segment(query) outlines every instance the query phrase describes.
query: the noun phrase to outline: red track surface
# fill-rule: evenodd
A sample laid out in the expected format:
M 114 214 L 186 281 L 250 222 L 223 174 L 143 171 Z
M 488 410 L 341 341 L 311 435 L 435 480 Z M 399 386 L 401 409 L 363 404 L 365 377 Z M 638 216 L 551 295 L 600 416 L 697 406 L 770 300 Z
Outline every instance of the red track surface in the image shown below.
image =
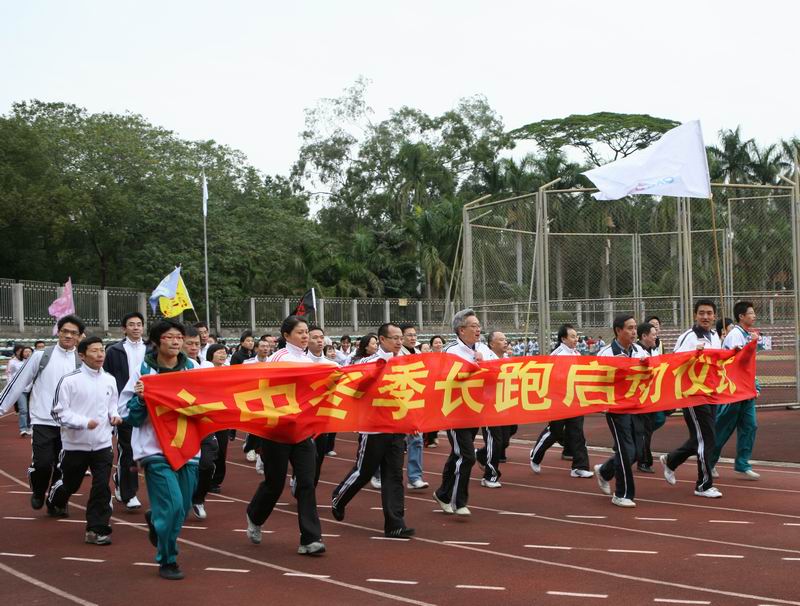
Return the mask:
M 268 533 L 260 546 L 251 545 L 244 536 L 244 509 L 259 479 L 234 441 L 223 495 L 209 496 L 207 521 L 189 519 L 181 537 L 179 561 L 188 578 L 178 583 L 159 579 L 155 568 L 136 563 L 153 563 L 154 551 L 147 541 L 142 514 L 115 510 L 113 544 L 105 548 L 83 544 L 83 496 L 74 496 L 69 520 L 56 521 L 30 509 L 24 473 L 30 458 L 28 441 L 17 438 L 14 415 L 0 420 L 0 583 L 1 603 L 19 606 L 31 604 L 269 604 L 458 604 L 486 602 L 520 604 L 800 604 L 800 511 L 800 468 L 759 467 L 763 480 L 752 483 L 735 478 L 729 464 L 720 465 L 722 500 L 693 497 L 694 461 L 678 470 L 679 484 L 672 488 L 659 476 L 637 476 L 637 509 L 614 508 L 593 479 L 571 479 L 555 448 L 546 456 L 542 474 L 534 477 L 527 463 L 527 446 L 512 446 L 509 463 L 503 465 L 503 489 L 491 490 L 479 487 L 477 468 L 473 472 L 469 520 L 436 513 L 430 490 L 406 491 L 407 522 L 418 530 L 412 541 L 381 540 L 382 517 L 378 492 L 365 488 L 348 507 L 345 522 L 335 522 L 326 508 L 320 509 L 328 552 L 317 559 L 295 554 L 299 535 L 289 490 L 264 528 Z M 327 506 L 330 492 L 351 466 L 355 443 L 350 435 L 339 435 L 336 446 L 339 456 L 326 459 L 317 499 Z M 439 449 L 425 451 L 426 479 L 435 485 L 447 452 L 444 439 Z M 329 575 L 325 578 L 298 577 L 287 574 Z M 673 417 L 666 431 L 683 424 Z M 102 562 L 68 560 L 64 557 L 98 559 Z M 594 451 L 593 464 L 606 456 Z M 208 571 L 209 566 L 240 571 Z

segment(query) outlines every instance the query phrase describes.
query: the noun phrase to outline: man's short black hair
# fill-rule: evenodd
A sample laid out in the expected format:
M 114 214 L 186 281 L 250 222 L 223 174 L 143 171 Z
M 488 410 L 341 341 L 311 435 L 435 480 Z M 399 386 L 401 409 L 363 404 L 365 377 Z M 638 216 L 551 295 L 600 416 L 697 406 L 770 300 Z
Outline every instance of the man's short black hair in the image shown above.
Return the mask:
M 149 332 L 149 342 L 157 349 L 159 346 L 162 335 L 172 329 L 178 330 L 180 334 L 185 336 L 186 332 L 185 328 L 183 324 L 174 320 L 168 319 L 162 319 L 152 326 Z
M 719 318 L 716 322 L 716 331 L 720 336 L 725 328 L 734 324 L 734 320 L 730 318 L 727 317 L 723 318 Z
M 272 335 L 268 333 L 267 333 L 260 335 L 259 341 L 266 341 L 267 339 L 272 337 Z
M 649 315 L 645 320 L 645 322 L 649 323 L 654 320 L 658 321 L 660 325 L 662 323 L 659 317 L 655 315 Z
M 133 311 L 135 312 L 130 312 L 124 315 L 121 320 L 121 327 L 125 328 L 128 321 L 134 318 L 138 318 L 144 325 L 145 320 L 142 314 L 137 311 Z
M 388 331 L 390 327 L 395 327 L 400 328 L 397 324 L 392 322 L 388 322 L 381 325 L 378 330 L 378 336 L 386 338 L 390 335 Z
M 198 321 L 193 324 L 193 327 L 196 329 L 204 328 L 209 329 L 209 328 L 206 322 L 202 321 Z
M 240 344 L 244 342 L 247 338 L 253 338 L 253 332 L 249 330 L 244 330 L 246 331 L 242 332 L 239 340 Z
M 416 331 L 416 324 L 412 323 L 404 323 L 399 325 L 402 334 L 405 335 L 406 331 L 410 329 L 415 329 Z
M 351 337 L 348 335 L 346 334 L 341 336 L 340 343 L 346 342 L 351 343 L 352 343 Z
M 313 331 L 318 331 L 322 332 L 323 336 L 325 333 L 324 331 L 320 326 L 313 324 L 308 326 L 308 332 L 310 333 Z
M 616 337 L 618 330 L 622 330 L 624 327 L 626 322 L 631 319 L 634 319 L 633 315 L 629 314 L 622 314 L 615 316 L 612 325 L 613 330 Z
M 753 303 L 749 301 L 740 301 L 734 304 L 733 313 L 736 323 L 740 323 L 740 316 L 746 315 L 749 309 L 754 307 Z
M 63 317 L 58 320 L 57 325 L 58 330 L 61 330 L 63 326 L 67 323 L 71 323 L 77 325 L 79 334 L 83 334 L 85 331 L 85 324 L 78 316 L 70 314 Z
M 641 341 L 642 336 L 649 333 L 651 330 L 655 330 L 655 326 L 648 321 L 643 323 L 639 324 L 637 328 L 637 336 Z
M 103 340 L 98 336 L 89 336 L 81 341 L 77 346 L 77 350 L 79 354 L 85 354 L 90 345 L 98 343 L 103 344 Z
M 44 345 L 46 344 L 44 340 L 36 340 L 34 344 L 34 347 L 40 343 Z
M 191 338 L 195 337 L 199 337 L 199 333 L 196 326 L 188 324 L 184 326 L 185 330 L 185 337 Z
M 694 303 L 693 313 L 696 314 L 701 306 L 708 306 L 712 308 L 715 314 L 717 313 L 717 307 L 714 301 L 710 299 L 704 298 L 699 300 Z
M 566 323 L 559 327 L 557 335 L 558 341 L 561 342 L 568 336 L 568 331 L 571 329 L 575 330 L 574 325 Z

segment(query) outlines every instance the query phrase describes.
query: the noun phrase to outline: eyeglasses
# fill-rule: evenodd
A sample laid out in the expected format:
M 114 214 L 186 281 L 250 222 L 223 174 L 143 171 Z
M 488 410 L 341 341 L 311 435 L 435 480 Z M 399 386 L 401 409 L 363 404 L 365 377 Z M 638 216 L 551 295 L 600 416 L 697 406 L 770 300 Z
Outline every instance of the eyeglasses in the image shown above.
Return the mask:
M 59 334 L 66 336 L 79 336 L 80 332 L 76 330 L 65 329 L 63 328 L 59 330 Z

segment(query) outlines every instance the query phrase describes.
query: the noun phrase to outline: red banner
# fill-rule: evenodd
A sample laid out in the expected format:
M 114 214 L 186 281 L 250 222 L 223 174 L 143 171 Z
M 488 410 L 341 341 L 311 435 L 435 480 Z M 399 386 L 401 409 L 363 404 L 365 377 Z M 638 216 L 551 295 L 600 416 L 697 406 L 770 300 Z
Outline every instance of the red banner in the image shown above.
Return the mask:
M 607 411 L 622 413 L 643 413 L 708 403 L 723 404 L 755 398 L 755 342 L 738 351 L 716 350 L 665 355 L 640 360 L 626 357 L 554 356 L 517 357 L 473 364 L 451 354 L 427 353 L 341 368 L 318 364 L 253 364 L 144 376 L 147 410 L 169 463 L 177 469 L 198 452 L 200 440 L 209 433 L 226 428 L 238 429 L 284 443 L 295 443 L 319 433 L 365 431 L 405 433 L 453 428 L 535 423 Z

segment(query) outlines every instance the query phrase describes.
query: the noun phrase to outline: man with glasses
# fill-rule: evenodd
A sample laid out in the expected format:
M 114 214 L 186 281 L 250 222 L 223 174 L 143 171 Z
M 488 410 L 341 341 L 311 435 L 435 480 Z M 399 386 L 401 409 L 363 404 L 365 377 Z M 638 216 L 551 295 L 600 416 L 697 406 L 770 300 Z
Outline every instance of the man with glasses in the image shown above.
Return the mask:
M 61 478 L 61 472 L 57 465 L 62 448 L 60 427 L 50 414 L 58 384 L 63 376 L 80 368 L 81 364 L 76 347 L 85 329 L 84 322 L 74 315 L 66 315 L 57 322 L 58 344 L 34 352 L 0 394 L 0 415 L 5 414 L 20 397 L 24 389 L 32 383 L 29 401 L 29 408 L 33 430 L 32 451 L 32 461 L 28 474 L 31 491 L 31 507 L 37 511 L 44 506 L 47 493 Z M 67 507 L 59 507 L 48 503 L 48 516 L 63 517 L 67 515 Z

